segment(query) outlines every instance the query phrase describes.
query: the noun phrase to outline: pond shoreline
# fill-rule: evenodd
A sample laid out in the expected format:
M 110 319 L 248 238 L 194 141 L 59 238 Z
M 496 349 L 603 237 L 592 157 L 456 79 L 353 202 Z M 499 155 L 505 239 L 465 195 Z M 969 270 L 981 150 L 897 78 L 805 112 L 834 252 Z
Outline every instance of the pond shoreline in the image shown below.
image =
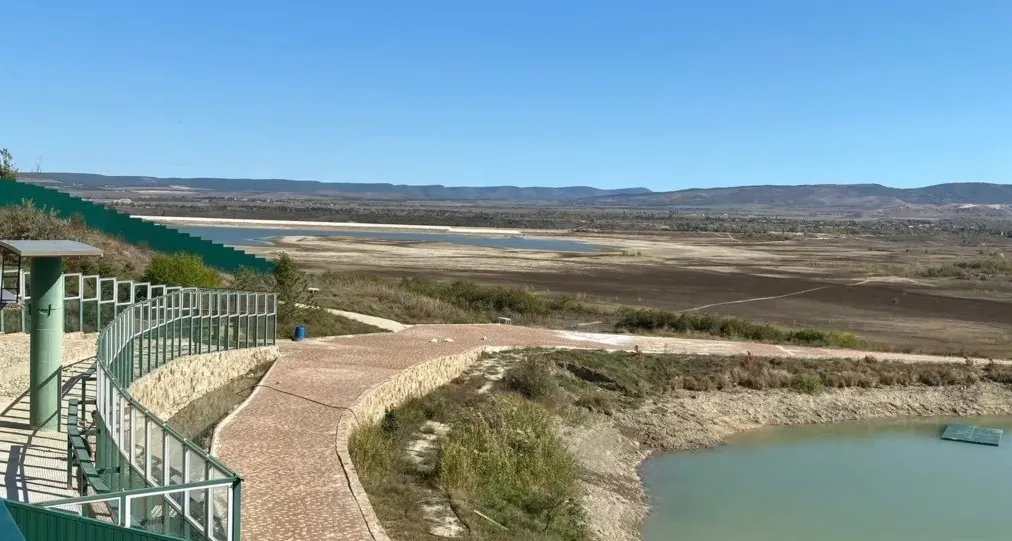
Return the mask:
M 677 391 L 651 399 L 636 409 L 614 412 L 613 416 L 586 427 L 561 429 L 570 441 L 570 447 L 589 474 L 584 502 L 591 528 L 600 539 L 634 541 L 642 539 L 643 522 L 650 512 L 639 468 L 654 453 L 689 451 L 720 446 L 732 435 L 765 427 L 833 423 L 874 419 L 949 416 L 968 417 L 1012 414 L 1012 387 L 988 382 L 966 386 L 926 387 L 921 386 L 831 390 L 817 395 L 800 394 L 789 390 Z
M 259 229 L 263 228 L 282 229 L 319 228 L 338 230 L 377 231 L 394 231 L 428 233 L 444 233 L 466 235 L 520 236 L 524 234 L 521 230 L 515 229 L 484 228 L 428 225 L 394 224 L 382 224 L 346 222 L 248 219 L 165 216 L 132 215 L 132 218 L 164 224 L 172 224 L 184 226 L 197 226 Z

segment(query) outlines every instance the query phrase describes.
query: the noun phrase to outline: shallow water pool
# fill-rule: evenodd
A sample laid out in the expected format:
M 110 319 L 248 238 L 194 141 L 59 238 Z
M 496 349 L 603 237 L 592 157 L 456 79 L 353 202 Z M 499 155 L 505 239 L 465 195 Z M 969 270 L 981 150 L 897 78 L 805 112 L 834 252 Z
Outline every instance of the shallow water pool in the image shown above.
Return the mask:
M 407 242 L 436 242 L 470 246 L 476 246 L 509 249 L 520 249 L 565 252 L 593 252 L 609 250 L 609 247 L 561 239 L 519 237 L 515 236 L 488 236 L 463 234 L 368 230 L 318 229 L 277 229 L 204 226 L 170 226 L 180 231 L 218 243 L 237 246 L 268 245 L 270 237 L 292 236 L 346 237 Z
M 696 452 L 659 455 L 645 462 L 641 472 L 653 511 L 644 526 L 644 541 L 961 541 L 1001 541 L 1012 539 L 1012 418 L 997 418 L 912 420 L 765 429 L 734 438 L 724 447 Z M 939 440 L 943 427 L 952 421 L 1006 429 L 1001 447 L 992 447 Z

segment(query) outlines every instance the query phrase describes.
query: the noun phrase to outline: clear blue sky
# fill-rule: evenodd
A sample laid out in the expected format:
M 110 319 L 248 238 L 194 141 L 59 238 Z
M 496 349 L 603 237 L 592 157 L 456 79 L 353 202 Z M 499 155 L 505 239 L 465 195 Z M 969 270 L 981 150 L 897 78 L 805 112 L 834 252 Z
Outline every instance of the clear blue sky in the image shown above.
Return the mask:
M 954 181 L 1012 182 L 1012 1 L 1000 0 L 597 1 L 593 0 L 427 1 L 148 1 L 10 0 L 0 10 L 4 32 L 4 84 L 0 86 L 0 146 L 10 147 L 22 169 L 31 170 L 41 154 L 43 170 L 162 176 L 278 177 L 332 181 L 462 185 L 645 186 L 656 190 L 766 183 L 877 182 L 898 187 Z

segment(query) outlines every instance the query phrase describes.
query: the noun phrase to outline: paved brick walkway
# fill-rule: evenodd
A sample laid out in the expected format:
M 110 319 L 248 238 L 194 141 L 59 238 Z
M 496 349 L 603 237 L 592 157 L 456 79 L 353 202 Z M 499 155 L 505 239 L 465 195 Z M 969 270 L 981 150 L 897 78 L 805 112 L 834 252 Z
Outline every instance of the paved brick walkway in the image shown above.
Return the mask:
M 678 353 L 739 354 L 749 351 L 758 356 L 840 357 L 865 355 L 861 352 L 705 340 L 645 338 L 543 330 L 501 325 L 427 325 L 411 327 L 399 333 L 318 340 L 283 344 L 284 357 L 279 359 L 255 393 L 221 428 L 215 442 L 215 452 L 245 479 L 242 502 L 242 539 L 257 541 L 333 540 L 368 541 L 373 539 L 351 490 L 335 448 L 336 432 L 341 414 L 368 388 L 415 364 L 463 353 L 481 346 L 559 346 L 630 349 L 636 344 L 645 350 Z M 875 353 L 878 358 L 906 361 L 962 361 L 962 358 Z

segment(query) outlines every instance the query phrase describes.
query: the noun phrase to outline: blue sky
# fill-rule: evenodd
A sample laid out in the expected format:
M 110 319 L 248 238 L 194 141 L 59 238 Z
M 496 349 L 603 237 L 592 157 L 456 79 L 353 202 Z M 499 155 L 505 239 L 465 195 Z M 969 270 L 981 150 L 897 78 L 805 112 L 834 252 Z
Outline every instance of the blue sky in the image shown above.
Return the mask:
M 31 170 L 41 155 L 42 170 L 162 176 L 217 176 L 458 185 L 644 186 L 657 190 L 750 184 L 845 183 L 872 182 L 904 187 L 954 181 L 1010 182 L 1012 171 L 1012 2 L 1001 0 L 609 1 L 573 0 L 325 2 L 189 1 L 160 2 L 51 0 L 4 3 L 5 81 L 0 87 L 0 146 L 10 147 L 22 169 Z

